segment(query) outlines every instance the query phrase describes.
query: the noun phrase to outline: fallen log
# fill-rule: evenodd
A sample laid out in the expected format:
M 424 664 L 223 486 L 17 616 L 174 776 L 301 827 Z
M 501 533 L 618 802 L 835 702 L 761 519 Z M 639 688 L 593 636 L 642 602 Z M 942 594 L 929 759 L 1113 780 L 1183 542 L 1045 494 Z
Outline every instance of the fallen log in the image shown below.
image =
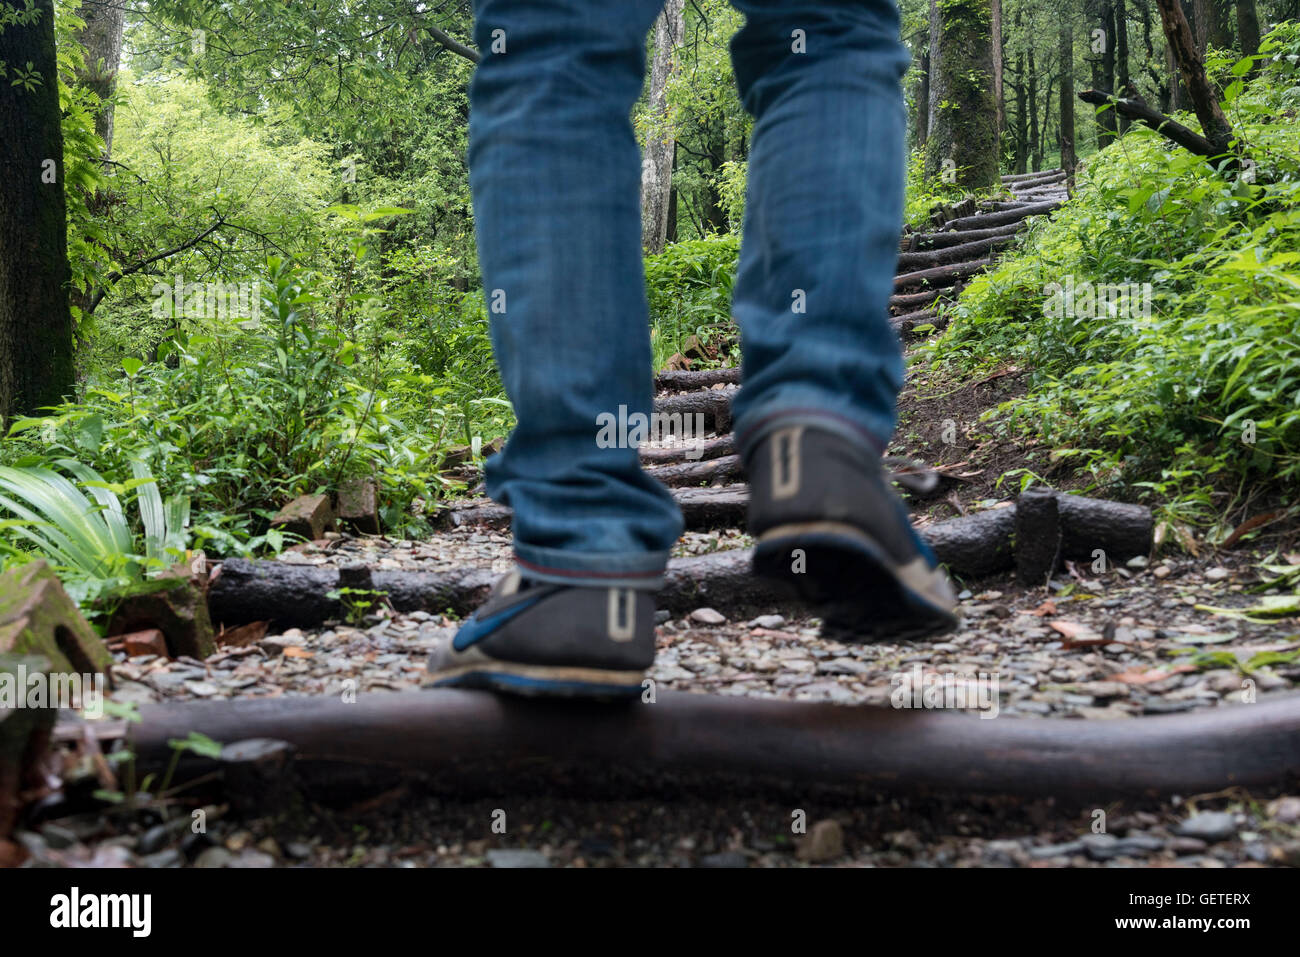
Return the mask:
M 697 486 L 706 483 L 716 483 L 733 480 L 744 475 L 744 469 L 739 455 L 734 454 L 709 460 L 689 461 L 647 469 L 646 473 L 668 487 Z
M 913 251 L 956 246 L 979 240 L 1011 236 L 1019 232 L 1025 225 L 1021 220 L 1001 226 L 984 229 L 960 230 L 946 233 L 917 233 L 912 235 L 916 240 L 916 247 Z
M 920 269 L 965 261 L 972 258 L 986 257 L 992 250 L 1004 247 L 1014 241 L 1014 233 L 1003 236 L 977 240 L 950 246 L 899 254 L 897 267 L 899 271 Z
M 890 298 L 889 303 L 890 308 L 901 309 L 905 311 L 914 311 L 919 307 L 927 306 L 948 292 L 944 289 L 934 288 L 915 293 L 895 295 Z
M 340 569 L 282 562 L 229 559 L 211 585 L 209 599 L 214 622 L 230 627 L 254 621 L 272 621 L 276 627 L 309 627 L 345 616 L 342 600 L 328 597 L 340 584 Z M 665 587 L 658 595 L 660 606 L 679 614 L 707 603 L 726 614 L 772 610 L 789 604 L 789 594 L 749 574 L 749 552 L 735 549 L 668 562 Z M 1151 511 L 1143 506 L 1058 494 L 1061 535 L 1060 558 L 1092 562 L 1099 548 L 1113 564 L 1150 551 L 1153 526 Z M 1011 505 L 922 527 L 917 530 L 952 574 L 965 579 L 1012 571 L 1016 564 L 1016 505 Z M 377 570 L 347 581 L 349 587 L 372 588 L 383 593 L 395 611 L 467 614 L 483 601 L 496 575 L 483 567 L 440 572 Z M 702 510 L 712 508 L 720 515 L 743 516 L 745 505 L 744 486 L 678 490 L 678 494 L 712 500 L 694 504 Z
M 949 232 L 970 229 L 977 229 L 1005 225 L 1022 220 L 1030 216 L 1048 214 L 1063 205 L 1060 200 L 1027 205 L 1018 209 L 992 213 L 980 214 L 951 221 L 945 225 L 942 231 Z
M 891 327 L 901 336 L 910 335 L 918 326 L 933 325 L 936 330 L 944 328 L 947 323 L 946 318 L 939 317 L 933 310 L 920 310 L 914 312 L 893 316 L 889 320 Z
M 700 391 L 658 397 L 654 399 L 653 410 L 660 418 L 660 435 L 688 435 L 692 438 L 703 438 L 704 432 L 727 432 L 731 425 L 731 399 L 735 390 L 704 389 Z
M 1000 182 L 1005 183 L 1016 183 L 1055 174 L 1064 174 L 1064 170 L 1058 168 L 1053 170 L 1027 172 L 1022 174 L 1005 174 L 1000 177 Z
M 707 388 L 719 384 L 738 384 L 741 379 L 741 369 L 737 367 L 729 368 L 697 370 L 664 370 L 655 376 L 655 388 L 660 391 L 684 391 Z
M 199 732 L 237 752 L 249 738 L 259 741 L 255 751 L 277 748 L 296 789 L 315 802 L 351 801 L 403 785 L 457 798 L 505 794 L 569 794 L 589 797 L 733 793 L 859 799 L 880 795 L 991 794 L 1044 797 L 1081 805 L 1114 798 L 1200 793 L 1290 783 L 1300 774 L 1300 695 L 1289 694 L 1247 705 L 1211 707 L 1193 713 L 1106 721 L 1016 718 L 994 721 L 922 708 L 842 705 L 659 691 L 649 700 L 623 703 L 540 701 L 458 689 L 362 694 L 349 704 L 331 696 L 145 705 L 127 740 L 141 773 L 165 773 L 176 753 L 170 742 Z M 183 754 L 171 779 L 197 793 L 220 788 L 221 761 Z M 278 765 L 266 762 L 255 779 L 259 788 L 284 791 L 269 780 Z M 225 785 L 227 798 L 247 776 Z
M 1103 91 L 1088 89 L 1078 93 L 1079 98 L 1085 102 L 1097 106 L 1110 104 L 1119 114 L 1138 121 L 1172 142 L 1194 153 L 1208 158 L 1222 156 L 1226 151 L 1215 146 L 1208 138 L 1150 107 L 1146 103 L 1131 99 L 1118 97 Z M 1235 168 L 1235 158 L 1230 161 L 1230 167 Z
M 1015 182 L 1008 185 L 1008 189 L 1013 192 L 1026 190 L 1049 184 L 1062 184 L 1066 182 L 1066 174 L 1062 171 L 1057 173 L 1048 174 Z
M 972 261 L 968 261 L 901 274 L 894 278 L 894 289 L 898 290 L 924 284 L 936 288 L 941 288 L 950 286 L 961 280 L 969 278 L 981 272 L 989 266 L 991 259 L 985 258 Z
M 698 441 L 694 440 L 671 445 L 649 446 L 640 446 L 639 453 L 641 463 L 646 467 L 686 461 L 700 461 L 718 458 L 737 453 L 733 437 L 729 434 L 720 437 Z

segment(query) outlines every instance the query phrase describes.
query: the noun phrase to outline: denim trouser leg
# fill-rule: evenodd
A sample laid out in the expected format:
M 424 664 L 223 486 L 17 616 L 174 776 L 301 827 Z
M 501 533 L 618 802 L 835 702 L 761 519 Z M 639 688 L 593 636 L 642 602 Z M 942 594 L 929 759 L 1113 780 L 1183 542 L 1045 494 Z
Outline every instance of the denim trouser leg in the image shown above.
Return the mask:
M 742 332 L 744 383 L 734 405 L 737 441 L 744 451 L 774 427 L 811 423 L 884 451 L 896 423 L 895 402 L 904 375 L 898 340 L 887 323 L 887 306 L 897 259 L 904 184 L 904 112 L 900 84 L 909 56 L 900 42 L 898 12 L 892 0 L 869 0 L 855 3 L 735 0 L 747 23 L 732 41 L 732 59 L 742 99 L 755 118 L 741 258 L 732 310 Z
M 682 522 L 669 494 L 640 470 L 635 448 L 598 445 L 601 418 L 650 412 L 652 386 L 639 224 L 639 151 L 627 115 L 643 83 L 645 36 L 660 8 L 657 0 L 477 0 L 475 36 L 483 57 L 471 86 L 470 163 L 480 258 L 496 356 L 519 422 L 503 453 L 488 461 L 488 493 L 514 508 L 515 555 L 528 573 L 548 581 L 655 587 Z M 907 63 L 891 1 L 736 0 L 748 21 L 732 45 L 741 97 L 756 118 L 743 249 L 734 309 L 744 340 L 745 383 L 734 408 L 742 449 L 779 423 L 812 422 L 883 449 L 894 426 L 894 401 L 903 376 L 899 347 L 885 319 L 902 212 L 903 115 L 899 81 Z
M 482 57 L 470 89 L 469 157 L 479 254 L 497 361 L 518 422 L 504 450 L 487 463 L 487 487 L 491 497 L 512 507 L 515 557 L 527 574 L 548 581 L 654 588 L 659 585 L 670 548 L 682 530 L 681 514 L 668 491 L 641 471 L 634 441 L 620 448 L 598 440 L 602 417 L 650 413 L 653 387 L 640 231 L 640 153 L 628 115 L 643 85 L 645 40 L 663 0 L 478 0 L 474 35 Z

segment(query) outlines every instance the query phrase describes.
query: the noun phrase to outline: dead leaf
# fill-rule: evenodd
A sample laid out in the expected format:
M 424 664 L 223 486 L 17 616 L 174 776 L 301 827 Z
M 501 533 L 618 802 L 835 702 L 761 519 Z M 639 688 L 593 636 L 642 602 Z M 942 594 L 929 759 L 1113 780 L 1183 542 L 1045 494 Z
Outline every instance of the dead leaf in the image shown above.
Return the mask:
M 247 646 L 258 642 L 266 635 L 269 625 L 269 621 L 256 621 L 228 629 L 224 627 L 216 638 L 217 645 L 230 648 Z
M 1251 531 L 1269 524 L 1287 515 L 1287 510 L 1282 509 L 1256 515 L 1237 526 L 1223 542 L 1220 547 L 1227 549 L 1233 547 L 1243 536 Z
M 1151 669 L 1143 671 L 1133 671 L 1125 672 L 1111 676 L 1110 680 L 1118 681 L 1130 684 L 1141 685 L 1153 683 L 1181 673 L 1196 671 L 1197 667 L 1190 665 L 1181 665 L 1167 669 Z
M 1056 631 L 1068 639 L 1073 640 L 1084 634 L 1089 630 L 1079 624 L 1059 619 L 1049 623 L 1049 627 Z
M 283 652 L 283 657 L 290 658 L 301 658 L 305 659 L 314 657 L 316 653 L 297 646 L 291 646 L 285 648 Z
M 1050 615 L 1054 615 L 1058 613 L 1054 600 L 1048 598 L 1036 608 L 1026 613 L 1038 617 L 1044 617 Z

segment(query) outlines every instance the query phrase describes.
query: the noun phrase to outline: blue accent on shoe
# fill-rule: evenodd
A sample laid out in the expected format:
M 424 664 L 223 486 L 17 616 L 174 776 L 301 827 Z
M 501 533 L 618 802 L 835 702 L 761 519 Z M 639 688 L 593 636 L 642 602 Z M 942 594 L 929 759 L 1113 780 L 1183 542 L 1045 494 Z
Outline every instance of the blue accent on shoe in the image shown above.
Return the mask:
M 531 693 L 553 695 L 628 697 L 638 697 L 643 692 L 643 685 L 618 685 L 568 680 L 552 680 L 488 671 L 476 671 L 429 683 L 428 687 L 458 687 L 482 690 L 508 690 L 526 694 Z
M 517 615 L 534 606 L 544 595 L 538 595 L 537 597 L 524 601 L 481 619 L 477 617 L 477 612 L 464 622 L 454 638 L 452 646 L 456 651 L 463 651 L 474 644 L 486 638 Z

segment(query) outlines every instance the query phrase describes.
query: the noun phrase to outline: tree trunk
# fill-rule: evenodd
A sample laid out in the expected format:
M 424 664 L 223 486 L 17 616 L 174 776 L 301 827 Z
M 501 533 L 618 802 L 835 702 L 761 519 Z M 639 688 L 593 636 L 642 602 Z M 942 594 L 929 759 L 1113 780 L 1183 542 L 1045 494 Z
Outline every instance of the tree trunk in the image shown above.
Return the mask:
M 1115 0 L 1114 5 L 1115 37 L 1115 68 L 1116 92 L 1122 96 L 1130 96 L 1129 53 L 1126 0 Z M 1128 130 L 1130 123 L 1130 118 L 1121 115 L 1118 124 L 1119 131 L 1122 133 Z
M 1091 51 L 1089 61 L 1093 89 L 1110 93 L 1114 92 L 1115 53 L 1114 48 L 1114 12 L 1110 0 L 1093 0 L 1089 5 L 1089 40 Z M 1112 109 L 1103 109 L 1095 115 L 1098 150 L 1115 140 L 1118 128 L 1116 112 Z
M 1028 103 L 1028 114 L 1030 161 L 1030 171 L 1036 171 L 1042 168 L 1042 152 L 1038 114 L 1038 101 L 1037 78 L 1035 65 L 1034 50 L 1031 42 L 1027 51 L 1027 65 L 1026 96 Z
M 78 14 L 86 23 L 76 39 L 85 47 L 85 68 L 77 74 L 80 85 L 89 88 L 99 97 L 101 104 L 95 115 L 95 131 L 105 143 L 104 159 L 110 158 L 113 131 L 114 111 L 112 100 L 115 91 L 123 38 L 125 5 L 124 0 L 85 0 Z
M 1074 47 L 1072 26 L 1066 18 L 1062 18 L 1058 33 L 1058 63 L 1061 79 L 1059 94 L 1059 112 L 1061 166 L 1066 172 L 1067 176 L 1072 178 L 1077 161 L 1075 147 L 1074 100 Z
M 1236 7 L 1237 30 L 1242 54 L 1252 56 L 1258 53 L 1260 38 L 1260 28 L 1255 0 L 1238 0 Z
M 1027 95 L 1025 80 L 1025 54 L 1020 52 L 1017 57 L 1017 66 L 1018 82 L 1014 85 L 1016 109 L 1015 138 L 1015 174 L 1022 174 L 1026 172 L 1030 143 L 1028 123 L 1029 104 L 1033 102 Z
M 667 238 L 675 140 L 668 126 L 667 85 L 674 66 L 676 51 L 684 36 L 684 0 L 668 0 L 656 23 L 649 95 L 650 127 L 643 157 L 641 194 L 643 245 L 645 252 L 652 254 L 662 252 Z
M 931 80 L 926 167 L 928 176 L 940 179 L 947 170 L 956 184 L 971 189 L 992 187 L 997 183 L 999 163 L 997 113 L 993 92 L 993 46 L 991 36 L 991 0 L 946 0 L 941 8 L 931 0 Z
M 1232 15 L 1230 9 L 1231 0 L 1206 0 L 1207 14 L 1207 35 L 1209 44 L 1221 51 L 1233 48 Z
M 30 6 L 21 0 L 0 0 L 0 22 L 18 19 L 0 28 L 0 61 L 8 67 L 0 91 L 0 169 L 5 170 L 6 183 L 0 191 L 0 421 L 58 402 L 74 390 L 73 329 L 66 288 L 70 274 L 67 255 L 62 133 L 55 44 L 53 0 L 37 0 Z M 31 67 L 30 82 L 14 82 L 27 74 Z
M 666 229 L 666 243 L 674 243 L 678 241 L 678 206 L 679 200 L 678 189 L 676 185 L 672 185 L 670 191 Z M 673 156 L 673 171 L 677 169 L 677 145 L 674 141 Z
M 1207 78 L 1202 58 L 1197 52 L 1194 39 L 1178 0 L 1156 0 L 1169 46 L 1176 61 L 1205 136 L 1222 153 L 1227 152 L 1232 138 L 1232 130 L 1220 106 L 1221 96 Z
M 928 50 L 920 57 L 920 76 L 915 97 L 915 146 L 922 149 L 927 142 L 928 136 L 929 105 L 930 91 L 930 55 Z
M 1181 0 L 1180 6 L 1187 21 L 1198 53 L 1203 58 L 1207 47 L 1208 35 L 1206 29 L 1208 18 L 1206 6 L 1208 0 Z
M 999 138 L 1006 127 L 1003 82 L 1003 71 L 1002 0 L 991 0 L 991 29 L 993 72 L 993 88 L 996 107 L 996 128 Z

